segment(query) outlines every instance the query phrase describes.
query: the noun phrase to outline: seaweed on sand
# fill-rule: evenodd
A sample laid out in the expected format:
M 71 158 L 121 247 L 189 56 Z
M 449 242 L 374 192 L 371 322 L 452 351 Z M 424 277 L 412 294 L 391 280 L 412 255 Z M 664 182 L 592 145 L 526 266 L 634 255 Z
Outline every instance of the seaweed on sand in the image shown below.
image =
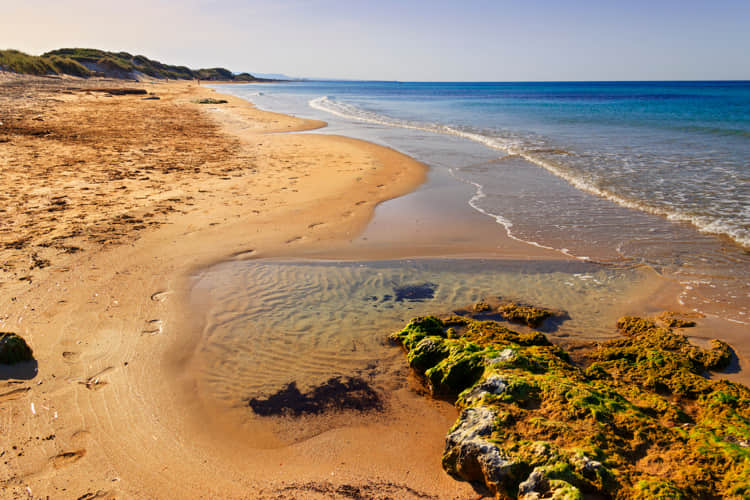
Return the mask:
M 429 282 L 424 283 L 398 286 L 394 286 L 395 302 L 401 302 L 405 300 L 415 302 L 420 302 L 427 299 L 433 299 L 437 285 Z
M 377 410 L 382 409 L 382 401 L 378 393 L 363 379 L 354 377 L 334 377 L 315 387 L 305 394 L 298 389 L 296 382 L 292 382 L 266 399 L 252 398 L 247 401 L 249 405 L 258 416 L 299 416 L 309 414 L 315 415 L 328 411 L 354 410 L 358 411 Z
M 6 332 L 0 332 L 0 364 L 13 364 L 33 360 L 33 353 L 31 349 L 23 338 L 14 333 Z
M 224 104 L 228 102 L 227 100 L 221 99 L 207 98 L 206 98 L 194 101 L 195 103 L 200 104 Z

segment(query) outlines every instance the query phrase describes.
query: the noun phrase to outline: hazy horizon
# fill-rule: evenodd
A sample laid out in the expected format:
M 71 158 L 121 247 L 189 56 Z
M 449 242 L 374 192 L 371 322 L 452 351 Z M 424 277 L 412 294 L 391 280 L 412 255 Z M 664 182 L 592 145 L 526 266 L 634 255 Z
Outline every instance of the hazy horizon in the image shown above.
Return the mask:
M 621 5 L 589 1 L 564 6 L 550 0 L 533 3 L 513 1 L 501 3 L 479 0 L 458 3 L 441 0 L 429 2 L 419 0 L 407 3 L 384 0 L 375 5 L 365 1 L 315 0 L 289 0 L 284 2 L 225 0 L 187 0 L 178 4 L 162 0 L 132 0 L 124 12 L 119 3 L 72 0 L 64 4 L 40 0 L 31 5 L 14 5 L 5 7 L 3 46 L 34 54 L 64 47 L 87 47 L 141 54 L 160 61 L 194 68 L 222 66 L 236 72 L 281 73 L 292 77 L 392 81 L 486 81 L 490 82 L 750 80 L 750 59 L 746 54 L 750 39 L 745 20 L 750 19 L 750 1 L 719 0 L 710 4 L 694 0 L 653 3 L 637 0 Z

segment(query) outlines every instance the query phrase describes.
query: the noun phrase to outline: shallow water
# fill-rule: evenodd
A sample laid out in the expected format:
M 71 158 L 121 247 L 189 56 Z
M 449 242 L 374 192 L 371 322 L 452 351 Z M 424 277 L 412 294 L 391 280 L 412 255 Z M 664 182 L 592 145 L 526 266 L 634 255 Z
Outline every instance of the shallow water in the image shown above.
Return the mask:
M 616 335 L 614 324 L 618 316 L 632 311 L 637 301 L 663 283 L 647 268 L 618 268 L 574 261 L 504 261 L 492 260 L 418 259 L 369 262 L 285 261 L 268 260 L 227 262 L 207 269 L 194 278 L 193 300 L 204 313 L 202 340 L 196 354 L 197 378 L 204 398 L 235 410 L 240 419 L 269 423 L 254 415 L 246 401 L 251 398 L 265 399 L 293 382 L 303 392 L 336 376 L 360 377 L 384 394 L 404 384 L 407 368 L 401 350 L 387 343 L 387 335 L 418 315 L 449 313 L 486 298 L 529 303 L 565 311 L 570 318 L 548 328 L 551 339 L 598 339 Z M 292 441 L 308 436 L 298 425 L 291 438 L 288 423 L 283 433 Z M 423 287 L 414 295 L 409 287 Z
M 619 263 L 645 263 L 685 285 L 681 299 L 686 307 L 750 324 L 750 254 L 743 248 L 750 230 L 750 183 L 747 160 L 750 149 L 750 84 L 739 83 L 527 84 L 403 84 L 396 82 L 302 82 L 282 85 L 221 86 L 221 90 L 249 98 L 262 108 L 329 121 L 329 127 L 318 132 L 348 135 L 391 146 L 422 161 L 460 184 L 450 194 L 444 183 L 424 185 L 422 192 L 439 188 L 448 204 L 461 203 L 498 222 L 497 230 L 515 238 L 582 258 Z M 402 199 L 390 204 L 407 205 Z

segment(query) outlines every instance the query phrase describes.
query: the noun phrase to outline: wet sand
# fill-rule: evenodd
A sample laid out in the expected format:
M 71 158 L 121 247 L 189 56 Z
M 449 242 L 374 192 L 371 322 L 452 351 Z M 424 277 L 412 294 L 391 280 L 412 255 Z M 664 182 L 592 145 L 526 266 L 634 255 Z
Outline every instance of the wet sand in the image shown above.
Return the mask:
M 390 394 L 385 411 L 276 420 L 274 430 L 242 425 L 245 406 L 219 407 L 205 396 L 200 351 L 206 345 L 201 300 L 195 301 L 195 277 L 216 262 L 271 257 L 369 259 L 450 255 L 540 260 L 566 257 L 508 239 L 493 222 L 480 218 L 437 219 L 426 210 L 415 232 L 417 211 L 385 205 L 364 234 L 377 205 L 411 191 L 425 180 L 426 167 L 393 150 L 344 137 L 279 133 L 314 129 L 325 124 L 261 111 L 241 99 L 223 95 L 226 105 L 196 104 L 196 100 L 220 95 L 190 83 L 119 82 L 16 78 L 0 77 L 0 149 L 4 222 L 0 234 L 0 329 L 24 335 L 34 349 L 39 374 L 29 365 L 2 370 L 0 382 L 0 492 L 9 497 L 94 498 L 320 498 L 360 496 L 378 498 L 477 498 L 471 486 L 448 478 L 439 465 L 443 439 L 456 414 L 451 404 L 425 399 L 405 368 L 396 374 L 403 382 L 380 388 Z M 636 312 L 675 305 L 668 281 L 653 287 L 630 305 Z M 144 95 L 114 95 L 97 89 L 123 87 L 143 89 L 161 99 L 143 101 Z

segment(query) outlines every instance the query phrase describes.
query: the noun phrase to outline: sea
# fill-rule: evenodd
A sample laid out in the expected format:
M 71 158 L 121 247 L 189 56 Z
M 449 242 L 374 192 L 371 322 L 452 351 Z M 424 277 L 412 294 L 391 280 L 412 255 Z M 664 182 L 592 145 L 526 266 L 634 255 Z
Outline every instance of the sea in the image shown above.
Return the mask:
M 688 308 L 720 316 L 743 325 L 750 323 L 750 81 L 673 82 L 438 83 L 342 81 L 301 81 L 269 84 L 223 85 L 216 89 L 246 98 L 262 109 L 327 121 L 329 126 L 314 133 L 342 134 L 383 144 L 410 155 L 470 188 L 459 202 L 497 222 L 498 231 L 504 231 L 513 238 L 584 260 L 613 265 L 645 265 L 683 285 L 680 301 Z
M 698 327 L 683 331 L 694 344 L 706 347 L 714 337 L 731 343 L 736 355 L 728 371 L 715 375 L 748 384 L 750 317 L 750 82 L 465 83 L 305 81 L 267 84 L 217 85 L 216 90 L 248 99 L 259 108 L 328 122 L 326 127 L 304 133 L 345 135 L 387 146 L 418 159 L 429 167 L 425 182 L 410 194 L 378 204 L 368 226 L 338 253 L 232 258 L 193 273 L 189 301 L 183 315 L 200 339 L 186 370 L 194 380 L 195 393 L 215 422 L 233 422 L 246 433 L 248 447 L 277 448 L 312 439 L 337 427 L 369 425 L 381 418 L 371 413 L 274 418 L 256 415 L 247 402 L 288 394 L 292 386 L 309 395 L 333 377 L 354 377 L 364 381 L 410 421 L 419 421 L 426 405 L 438 405 L 446 412 L 456 411 L 446 402 L 424 400 L 411 380 L 402 350 L 387 341 L 388 334 L 399 330 L 414 316 L 460 312 L 478 301 L 527 303 L 558 311 L 541 329 L 553 342 L 568 350 L 618 336 L 616 319 L 627 314 L 652 315 L 674 308 L 697 319 Z M 447 244 L 429 246 L 435 238 Z M 467 245 L 478 253 L 465 253 Z

